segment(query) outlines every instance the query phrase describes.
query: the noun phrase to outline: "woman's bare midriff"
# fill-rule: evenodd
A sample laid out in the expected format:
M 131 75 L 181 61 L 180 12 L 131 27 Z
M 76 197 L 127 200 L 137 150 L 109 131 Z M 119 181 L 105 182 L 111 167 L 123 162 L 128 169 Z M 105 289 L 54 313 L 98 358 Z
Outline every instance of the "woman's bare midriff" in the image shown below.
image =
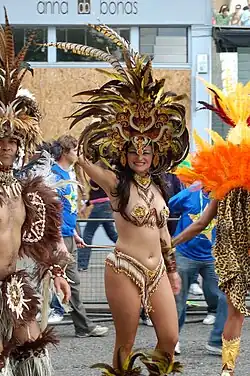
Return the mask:
M 144 226 L 142 227 L 138 227 L 120 217 L 120 214 L 116 214 L 116 225 L 119 236 L 116 245 L 117 250 L 122 252 L 134 258 L 142 264 L 149 269 L 154 269 L 158 266 L 161 255 L 160 236 L 159 229 L 156 227 L 152 228 Z M 120 218 L 118 219 L 118 215 Z

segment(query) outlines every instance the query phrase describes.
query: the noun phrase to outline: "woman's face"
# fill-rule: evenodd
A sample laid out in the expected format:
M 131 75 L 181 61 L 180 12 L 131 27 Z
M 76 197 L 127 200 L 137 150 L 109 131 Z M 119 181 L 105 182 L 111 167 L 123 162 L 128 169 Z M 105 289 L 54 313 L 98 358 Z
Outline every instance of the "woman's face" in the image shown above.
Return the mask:
M 147 146 L 144 150 L 142 155 L 138 155 L 136 152 L 135 148 L 131 145 L 128 149 L 127 158 L 129 167 L 136 173 L 140 175 L 144 175 L 144 174 L 148 173 L 149 170 L 152 163 L 153 155 L 152 148 L 151 146 Z

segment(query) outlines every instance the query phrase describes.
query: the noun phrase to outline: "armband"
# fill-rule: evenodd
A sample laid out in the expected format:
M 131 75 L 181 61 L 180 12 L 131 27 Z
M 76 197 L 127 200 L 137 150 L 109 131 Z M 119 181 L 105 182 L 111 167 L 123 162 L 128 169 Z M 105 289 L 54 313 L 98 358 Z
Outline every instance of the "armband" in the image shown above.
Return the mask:
M 160 239 L 161 245 L 161 249 L 164 261 L 166 266 L 167 272 L 168 273 L 173 273 L 177 271 L 176 261 L 175 252 L 175 248 L 170 246 L 170 248 L 165 241 L 165 240 Z
M 176 261 L 175 252 L 173 251 L 172 253 L 168 254 L 167 253 L 163 254 L 163 256 L 167 271 L 167 273 L 175 273 L 177 270 Z
M 66 281 L 70 281 L 69 280 L 65 272 L 65 270 L 58 265 L 54 264 L 49 267 L 48 271 L 52 279 L 55 279 L 56 277 L 60 277 L 64 278 Z

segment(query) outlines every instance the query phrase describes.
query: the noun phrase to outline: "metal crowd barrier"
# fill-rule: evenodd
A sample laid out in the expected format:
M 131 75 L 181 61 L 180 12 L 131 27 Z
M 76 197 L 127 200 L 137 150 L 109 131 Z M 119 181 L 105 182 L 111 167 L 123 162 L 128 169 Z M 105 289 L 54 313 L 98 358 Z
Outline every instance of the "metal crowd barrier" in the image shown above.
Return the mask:
M 86 308 L 89 317 L 95 322 L 113 321 L 105 294 L 104 281 L 104 272 L 105 258 L 109 252 L 113 251 L 114 247 L 110 245 L 103 247 L 102 243 L 91 247 L 91 255 L 88 270 L 80 272 L 81 287 L 81 298 Z M 187 318 L 186 322 L 189 323 L 201 322 L 203 320 L 203 316 L 207 314 L 207 305 L 202 294 L 202 296 L 190 296 L 187 306 Z M 101 222 L 110 221 L 114 222 L 114 219 L 105 219 L 101 218 L 99 219 L 79 219 L 78 221 L 81 231 L 80 231 L 83 236 L 84 223 L 95 221 Z M 68 314 L 66 314 L 64 320 L 54 325 L 71 325 L 72 321 Z M 170 221 L 175 221 L 179 218 L 169 218 Z M 84 248 L 79 251 L 84 253 Z M 250 302 L 248 297 L 248 306 Z
M 95 322 L 104 322 L 113 321 L 105 294 L 104 279 L 104 273 L 105 259 L 108 253 L 114 250 L 114 248 L 108 245 L 103 248 L 103 244 L 98 244 L 97 247 L 93 246 L 91 248 L 91 255 L 88 270 L 80 272 L 81 287 L 81 299 L 84 304 L 89 317 Z M 192 297 L 192 301 L 189 301 L 187 312 L 188 316 L 190 313 L 192 316 L 191 320 L 187 318 L 187 322 L 193 323 L 202 321 L 200 315 L 204 316 L 207 311 L 207 306 L 203 296 L 199 297 Z M 105 219 L 102 218 L 98 219 L 79 219 L 78 222 L 80 229 L 81 236 L 83 235 L 84 227 L 84 223 L 95 221 L 101 222 L 110 221 L 114 222 L 114 219 Z M 72 325 L 72 320 L 67 313 L 62 321 L 55 325 Z M 170 221 L 175 221 L 179 218 L 169 218 Z M 79 251 L 84 253 L 84 248 Z M 192 317 L 194 314 L 197 318 Z
M 101 311 L 103 306 L 107 305 L 107 300 L 105 295 L 104 280 L 104 264 L 106 256 L 110 252 L 114 249 L 112 246 L 107 245 L 106 248 L 96 248 L 100 245 L 97 245 L 97 247 L 92 246 L 91 251 L 91 255 L 88 270 L 80 272 L 81 284 L 81 297 L 84 304 L 88 306 L 98 306 Z M 200 297 L 194 297 L 191 302 L 190 309 L 195 310 L 199 307 L 203 309 L 204 303 L 204 296 Z M 81 229 L 81 235 L 83 235 L 84 223 L 92 221 L 96 221 L 101 222 L 110 221 L 114 222 L 114 219 L 79 219 L 78 223 Z M 179 218 L 169 218 L 170 221 L 177 221 Z M 80 252 L 84 252 L 84 248 L 78 251 Z

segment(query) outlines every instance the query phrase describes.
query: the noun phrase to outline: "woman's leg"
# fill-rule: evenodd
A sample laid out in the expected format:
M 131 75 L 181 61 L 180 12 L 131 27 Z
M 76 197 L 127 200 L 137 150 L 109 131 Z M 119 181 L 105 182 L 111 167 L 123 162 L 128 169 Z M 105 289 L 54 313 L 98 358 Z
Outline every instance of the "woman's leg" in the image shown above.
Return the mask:
M 113 222 L 109 221 L 111 222 L 103 222 L 103 226 L 107 235 L 112 242 L 116 243 L 117 241 L 118 236 Z
M 202 283 L 203 287 L 204 296 L 208 307 L 208 313 L 210 313 L 216 315 L 217 308 L 218 304 L 219 291 L 218 282 L 218 277 L 215 272 L 215 269 L 214 262 L 208 261 L 204 261 L 200 270 L 200 273 L 203 279 Z
M 223 369 L 227 369 L 230 370 L 232 375 L 234 370 L 237 357 L 239 352 L 241 332 L 244 320 L 244 315 L 240 313 L 240 311 L 235 308 L 229 298 L 227 296 L 228 310 L 228 317 L 225 324 L 223 334 L 222 361 L 223 365 Z
M 107 299 L 110 307 L 114 322 L 116 333 L 115 350 L 114 348 L 113 365 L 116 369 L 118 365 L 117 360 L 117 353 L 120 347 L 122 362 L 123 362 L 131 352 L 134 342 L 138 326 L 140 314 L 141 299 L 138 288 L 131 280 L 130 278 L 123 273 L 116 273 L 110 266 L 106 265 L 105 272 L 105 287 Z
M 152 294 L 151 299 L 152 306 L 153 310 L 150 314 L 150 317 L 154 325 L 158 341 L 157 348 L 165 352 L 169 353 L 172 357 L 174 354 L 175 347 L 178 341 L 178 319 L 176 305 L 174 297 L 171 286 L 166 273 L 162 278 L 156 291 Z
M 112 242 L 115 243 L 117 242 L 118 235 L 113 221 L 104 221 L 102 224 L 107 235 Z M 113 213 L 111 209 L 110 204 L 109 202 L 106 202 L 102 204 L 103 206 L 103 218 L 108 219 L 113 219 Z

